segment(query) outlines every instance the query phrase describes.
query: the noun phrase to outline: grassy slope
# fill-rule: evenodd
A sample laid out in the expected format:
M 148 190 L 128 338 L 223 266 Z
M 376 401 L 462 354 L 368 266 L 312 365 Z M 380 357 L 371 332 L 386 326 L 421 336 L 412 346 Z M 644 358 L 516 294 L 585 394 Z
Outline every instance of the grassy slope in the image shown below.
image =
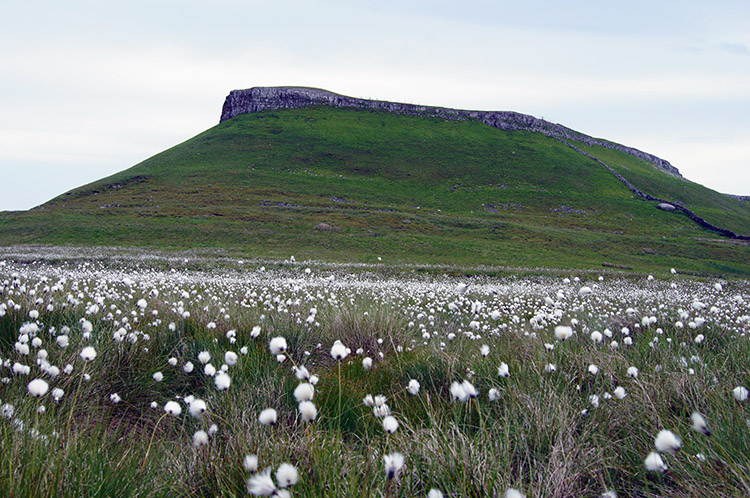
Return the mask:
M 534 133 L 500 131 L 476 122 L 452 122 L 374 112 L 323 108 L 266 112 L 239 116 L 122 172 L 59 197 L 33 211 L 0 217 L 1 244 L 34 243 L 156 246 L 161 248 L 230 247 L 252 255 L 309 257 L 322 259 L 366 261 L 381 256 L 387 261 L 570 267 L 598 267 L 605 261 L 651 271 L 671 266 L 701 272 L 750 273 L 748 247 L 695 240 L 714 237 L 679 214 L 657 211 L 653 204 L 636 198 L 605 169 L 554 140 Z M 736 210 L 727 215 L 706 205 L 696 210 L 718 224 L 726 217 L 739 218 L 738 230 L 749 223 L 749 213 Z M 661 196 L 662 173 L 639 173 L 651 182 L 642 189 Z M 312 230 L 321 221 L 334 226 L 336 231 Z M 634 166 L 618 156 L 612 167 Z M 607 162 L 609 151 L 595 150 Z

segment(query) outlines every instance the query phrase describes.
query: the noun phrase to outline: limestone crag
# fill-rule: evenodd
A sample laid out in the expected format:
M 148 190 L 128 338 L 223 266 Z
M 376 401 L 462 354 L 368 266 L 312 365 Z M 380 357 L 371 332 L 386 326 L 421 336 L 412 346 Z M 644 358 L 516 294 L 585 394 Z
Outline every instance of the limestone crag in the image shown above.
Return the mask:
M 266 110 L 273 110 L 287 108 L 295 109 L 313 106 L 325 106 L 385 111 L 397 114 L 436 117 L 444 119 L 459 120 L 475 119 L 498 129 L 510 131 L 521 130 L 537 132 L 557 139 L 572 140 L 591 146 L 596 145 L 611 149 L 615 149 L 645 160 L 672 176 L 682 178 L 680 172 L 667 161 L 634 148 L 591 137 L 558 124 L 539 119 L 532 116 L 510 111 L 476 111 L 427 106 L 354 98 L 319 89 L 299 87 L 255 87 L 247 90 L 233 90 L 226 98 L 223 106 L 221 118 L 222 122 L 238 115 Z

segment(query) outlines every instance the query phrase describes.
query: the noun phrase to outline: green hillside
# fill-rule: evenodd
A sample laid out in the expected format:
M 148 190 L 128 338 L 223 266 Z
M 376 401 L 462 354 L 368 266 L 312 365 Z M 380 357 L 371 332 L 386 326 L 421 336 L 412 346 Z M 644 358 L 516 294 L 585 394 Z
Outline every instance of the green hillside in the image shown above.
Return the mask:
M 311 258 L 344 261 L 371 261 L 461 264 L 483 264 L 534 267 L 601 268 L 603 263 L 650 271 L 673 267 L 700 273 L 750 275 L 750 247 L 700 228 L 683 214 L 663 212 L 633 194 L 604 167 L 554 139 L 533 132 L 504 132 L 477 122 L 397 115 L 380 112 L 319 107 L 296 110 L 279 110 L 240 115 L 120 173 L 62 195 L 31 211 L 0 214 L 0 244 L 51 244 L 149 246 L 161 248 L 220 247 L 251 256 Z M 750 235 L 750 205 L 667 175 L 623 153 L 596 147 L 585 150 L 613 166 L 640 189 L 654 196 L 679 200 L 713 224 Z

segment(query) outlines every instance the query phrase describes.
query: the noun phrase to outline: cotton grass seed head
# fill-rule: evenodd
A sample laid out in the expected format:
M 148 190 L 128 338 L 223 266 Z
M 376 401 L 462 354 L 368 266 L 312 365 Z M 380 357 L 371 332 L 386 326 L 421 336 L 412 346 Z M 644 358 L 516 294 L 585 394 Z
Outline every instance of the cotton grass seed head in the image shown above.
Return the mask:
M 340 340 L 336 340 L 331 349 L 330 355 L 336 360 L 340 361 L 346 358 L 349 354 L 349 350 Z
M 271 408 L 267 408 L 262 411 L 259 415 L 259 422 L 263 425 L 275 425 L 277 420 L 277 413 L 275 409 Z
M 195 399 L 189 403 L 188 412 L 189 410 L 190 415 L 197 419 L 202 419 L 203 414 L 207 411 L 207 406 L 204 400 L 199 399 Z
M 277 483 L 280 488 L 286 488 L 291 486 L 297 483 L 299 478 L 298 473 L 296 467 L 288 463 L 282 463 L 277 470 L 276 475 Z
M 80 357 L 85 361 L 92 361 L 96 358 L 97 354 L 96 350 L 93 347 L 89 346 L 84 348 L 83 349 L 80 354 Z
M 676 453 L 680 449 L 682 442 L 678 436 L 671 431 L 667 430 L 662 430 L 657 435 L 655 439 L 655 446 L 658 451 L 664 453 Z
M 244 469 L 248 472 L 253 473 L 257 472 L 258 466 L 258 459 L 257 455 L 251 454 L 247 454 L 243 460 L 243 465 Z
M 525 495 L 518 490 L 514 488 L 508 488 L 503 495 L 503 498 L 525 498 Z
M 294 389 L 294 395 L 295 399 L 299 402 L 306 401 L 312 401 L 314 394 L 314 387 L 309 383 L 301 383 Z
M 301 417 L 304 422 L 313 422 L 317 415 L 317 409 L 315 405 L 310 401 L 303 401 L 299 403 L 298 409 L 300 413 Z
M 193 445 L 196 449 L 204 446 L 208 444 L 208 434 L 202 430 L 197 430 L 193 435 Z
M 218 374 L 214 377 L 215 387 L 220 391 L 228 391 L 231 384 L 231 378 L 227 374 L 222 372 Z
M 181 414 L 182 410 L 181 406 L 177 402 L 173 401 L 168 401 L 164 407 L 164 411 L 169 415 L 175 417 L 179 416 Z
M 404 464 L 404 456 L 398 452 L 394 452 L 383 457 L 384 462 L 384 466 L 387 479 L 393 479 L 399 472 L 402 468 Z
M 382 423 L 384 430 L 389 434 L 393 434 L 398 430 L 399 424 L 395 417 L 389 415 L 383 418 Z
M 203 351 L 198 354 L 198 360 L 199 360 L 201 364 L 205 365 L 206 364 L 210 361 L 211 357 L 210 353 L 207 351 Z
M 509 367 L 507 363 L 503 362 L 502 362 L 498 368 L 498 376 L 503 377 L 510 377 Z
M 568 339 L 573 335 L 573 331 L 572 327 L 568 326 L 555 326 L 555 337 L 559 340 L 564 341 Z
M 277 490 L 275 485 L 270 475 L 272 469 L 269 467 L 263 471 L 250 477 L 247 482 L 247 488 L 249 493 L 256 496 L 270 496 L 275 494 Z
M 692 413 L 691 417 L 692 425 L 693 430 L 697 432 L 701 433 L 707 436 L 711 436 L 711 432 L 703 415 L 696 411 Z
M 668 468 L 659 454 L 655 452 L 651 452 L 644 461 L 644 464 L 647 470 L 651 472 L 665 472 Z
M 31 395 L 35 397 L 40 398 L 46 394 L 49 388 L 48 383 L 42 379 L 34 379 L 28 383 L 27 387 L 28 391 Z
M 413 395 L 417 395 L 419 393 L 420 387 L 420 383 L 415 379 L 411 379 L 408 384 L 407 389 L 408 392 Z
M 749 394 L 748 389 L 743 386 L 737 386 L 737 387 L 733 389 L 732 393 L 735 399 L 740 402 L 743 402 L 747 400 Z
M 285 338 L 278 336 L 280 337 L 275 337 L 270 340 L 269 345 L 269 349 L 272 354 L 277 356 L 284 353 L 287 349 L 287 342 Z

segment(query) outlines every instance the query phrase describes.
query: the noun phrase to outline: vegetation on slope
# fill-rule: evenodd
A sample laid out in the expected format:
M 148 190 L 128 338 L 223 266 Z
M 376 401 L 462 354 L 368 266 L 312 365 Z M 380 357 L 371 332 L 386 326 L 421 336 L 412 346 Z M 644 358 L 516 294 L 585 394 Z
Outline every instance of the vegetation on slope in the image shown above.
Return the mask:
M 717 236 L 698 227 L 682 214 L 658 211 L 653 203 L 637 198 L 606 169 L 554 139 L 530 132 L 504 132 L 477 122 L 458 122 L 358 110 L 312 108 L 263 112 L 238 116 L 116 175 L 69 192 L 30 212 L 5 214 L 0 220 L 0 244 L 32 243 L 147 246 L 163 248 L 230 247 L 254 256 L 285 257 L 292 253 L 305 258 L 370 262 L 380 255 L 386 261 L 564 267 L 599 267 L 605 263 L 647 270 L 674 266 L 696 272 L 750 274 L 748 247 L 714 240 Z M 709 218 L 729 212 L 739 230 L 750 220 L 750 210 L 716 208 L 710 199 L 695 210 Z M 660 189 L 663 173 L 654 170 L 642 176 Z

